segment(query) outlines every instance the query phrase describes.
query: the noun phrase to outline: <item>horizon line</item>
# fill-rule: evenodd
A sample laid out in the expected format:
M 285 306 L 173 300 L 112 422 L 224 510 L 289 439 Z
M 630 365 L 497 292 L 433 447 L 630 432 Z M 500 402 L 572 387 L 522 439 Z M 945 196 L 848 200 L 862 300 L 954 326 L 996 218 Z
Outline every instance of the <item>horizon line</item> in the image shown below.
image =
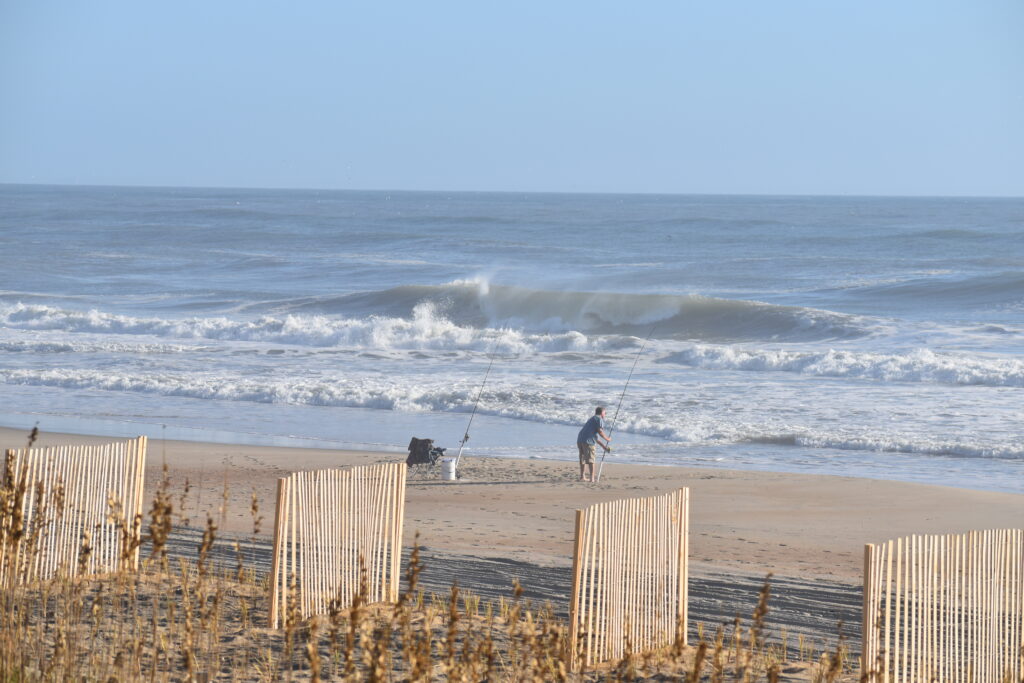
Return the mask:
M 213 185 L 169 185 L 86 183 L 44 183 L 0 181 L 0 186 L 9 186 L 67 188 L 197 190 L 275 191 L 314 192 L 345 192 L 435 194 L 453 193 L 458 194 L 515 194 L 538 195 L 572 195 L 706 197 L 774 197 L 829 198 L 947 199 L 1024 199 L 1024 195 L 952 194 L 948 195 L 930 194 L 798 193 L 714 192 L 607 191 L 525 190 L 418 189 L 380 188 L 296 187 Z

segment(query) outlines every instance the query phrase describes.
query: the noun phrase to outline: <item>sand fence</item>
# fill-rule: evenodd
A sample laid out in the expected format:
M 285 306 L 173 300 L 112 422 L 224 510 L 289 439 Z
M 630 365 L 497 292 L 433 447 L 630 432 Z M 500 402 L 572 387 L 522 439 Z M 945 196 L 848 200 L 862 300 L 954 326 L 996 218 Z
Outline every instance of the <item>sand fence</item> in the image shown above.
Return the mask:
M 137 569 L 147 438 L 90 446 L 69 445 L 41 448 L 6 450 L 3 485 L 5 508 L 0 533 L 0 584 L 5 586 L 52 578 L 62 573 L 72 576 Z
M 270 627 L 279 628 L 291 610 L 301 619 L 329 612 L 332 601 L 342 608 L 350 607 L 354 596 L 364 591 L 368 602 L 396 601 L 398 597 L 406 476 L 406 465 L 401 462 L 353 468 L 298 472 L 279 480 L 278 484 L 271 578 Z
M 1021 680 L 1024 639 L 1024 530 L 988 530 L 956 535 L 913 536 L 865 546 L 863 649 L 862 669 L 872 674 L 871 681 L 924 681 L 977 682 Z
M 688 517 L 689 489 L 683 488 L 671 493 L 647 498 L 614 500 L 577 510 L 572 589 L 570 601 L 570 637 L 575 649 L 573 663 L 576 668 L 623 657 L 628 651 L 641 652 L 670 644 L 678 638 L 685 644 L 687 615 L 688 545 Z

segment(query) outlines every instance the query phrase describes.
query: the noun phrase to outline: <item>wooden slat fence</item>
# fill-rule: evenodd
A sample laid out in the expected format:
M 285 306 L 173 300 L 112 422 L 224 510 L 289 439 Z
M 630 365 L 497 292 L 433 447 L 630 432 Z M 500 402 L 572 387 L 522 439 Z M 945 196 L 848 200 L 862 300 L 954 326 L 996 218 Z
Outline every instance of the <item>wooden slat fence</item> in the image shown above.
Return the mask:
M 292 607 L 300 619 L 328 612 L 332 600 L 346 608 L 360 589 L 360 568 L 362 563 L 368 602 L 396 601 L 398 596 L 406 478 L 406 466 L 403 462 L 370 466 L 295 473 L 279 480 L 278 488 L 273 552 L 270 627 L 279 628 L 289 613 L 289 600 L 294 600 Z
M 137 540 L 141 519 L 147 437 L 95 446 L 69 445 L 6 451 L 3 481 L 5 510 L 0 528 L 0 586 L 52 578 L 61 572 L 69 576 L 138 569 L 139 554 Z M 112 503 L 119 508 L 119 515 L 113 515 Z
M 598 504 L 577 511 L 570 618 L 570 636 L 574 649 L 573 668 L 621 658 L 628 650 L 639 652 L 671 644 L 679 636 L 685 644 L 687 615 L 688 546 L 688 512 L 689 490 L 685 488 L 671 493 L 648 498 L 619 500 Z
M 975 531 L 960 535 L 929 535 L 908 537 L 865 546 L 864 603 L 862 669 L 869 681 L 904 682 L 931 681 L 981 683 L 1022 680 L 1024 651 L 1024 529 Z

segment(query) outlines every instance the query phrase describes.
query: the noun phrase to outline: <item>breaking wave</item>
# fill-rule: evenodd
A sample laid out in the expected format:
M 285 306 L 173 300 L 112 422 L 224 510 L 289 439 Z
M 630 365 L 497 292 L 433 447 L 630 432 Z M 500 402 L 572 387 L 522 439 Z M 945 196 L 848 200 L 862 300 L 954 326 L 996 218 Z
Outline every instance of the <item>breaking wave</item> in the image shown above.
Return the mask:
M 318 347 L 340 346 L 403 349 L 495 349 L 511 352 L 581 350 L 606 347 L 616 341 L 595 341 L 594 336 L 645 337 L 653 330 L 655 338 L 712 341 L 776 340 L 799 341 L 859 338 L 870 332 L 862 319 L 815 309 L 697 296 L 567 292 L 491 286 L 484 282 L 459 282 L 440 286 L 410 286 L 323 299 L 306 299 L 249 306 L 249 318 L 228 317 L 148 318 L 120 315 L 97 310 L 82 311 L 37 304 L 0 305 L 0 325 L 10 328 L 81 333 L 149 335 L 174 339 L 267 342 Z
M 478 328 L 510 328 L 549 333 L 575 331 L 586 334 L 647 336 L 653 328 L 655 338 L 715 341 L 771 340 L 802 341 L 858 338 L 872 332 L 865 319 L 818 309 L 694 295 L 648 294 L 558 291 L 493 285 L 481 279 L 431 286 L 405 286 L 384 290 L 335 297 L 278 302 L 271 308 L 277 312 L 314 312 L 324 314 L 409 316 L 417 306 L 425 302 L 431 303 L 455 324 Z
M 623 340 L 590 338 L 577 331 L 545 334 L 529 334 L 515 329 L 478 329 L 456 324 L 439 313 L 433 303 L 421 303 L 413 308 L 410 318 L 372 316 L 365 318 L 340 318 L 336 316 L 287 314 L 279 316 L 263 316 L 250 320 L 239 320 L 222 317 L 175 319 L 133 317 L 92 310 L 83 312 L 45 306 L 20 304 L 0 309 L 0 325 L 13 329 L 111 335 L 140 335 L 187 340 L 242 342 L 264 342 L 311 347 L 343 347 L 379 350 L 473 350 L 504 353 L 517 353 L 612 350 L 629 342 Z M 74 345 L 66 342 L 38 343 L 38 351 L 51 353 L 89 350 L 90 345 Z M 30 350 L 32 344 L 24 342 L 6 342 L 0 348 L 7 351 Z M 112 344 L 90 346 L 104 350 L 148 350 L 144 348 Z M 150 344 L 151 350 L 170 351 L 172 347 Z
M 993 356 L 938 353 L 923 348 L 896 354 L 887 354 L 847 351 L 830 349 L 821 351 L 762 350 L 697 344 L 662 358 L 659 362 L 674 363 L 696 368 L 714 370 L 761 371 L 789 372 L 816 376 L 875 380 L 891 382 L 914 382 L 959 385 L 977 385 L 1003 387 L 1024 387 L 1024 361 Z

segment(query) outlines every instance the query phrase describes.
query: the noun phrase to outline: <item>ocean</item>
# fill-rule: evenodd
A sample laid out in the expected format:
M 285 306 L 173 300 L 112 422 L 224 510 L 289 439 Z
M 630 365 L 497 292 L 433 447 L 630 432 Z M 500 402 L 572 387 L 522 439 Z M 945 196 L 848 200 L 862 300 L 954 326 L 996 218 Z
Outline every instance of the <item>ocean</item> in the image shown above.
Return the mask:
M 836 474 L 1024 493 L 1024 199 L 602 195 L 0 186 L 0 426 L 109 435 L 404 452 L 411 437 L 430 438 L 455 453 L 480 395 L 464 456 L 576 459 L 575 432 L 599 403 L 614 417 L 612 462 Z

